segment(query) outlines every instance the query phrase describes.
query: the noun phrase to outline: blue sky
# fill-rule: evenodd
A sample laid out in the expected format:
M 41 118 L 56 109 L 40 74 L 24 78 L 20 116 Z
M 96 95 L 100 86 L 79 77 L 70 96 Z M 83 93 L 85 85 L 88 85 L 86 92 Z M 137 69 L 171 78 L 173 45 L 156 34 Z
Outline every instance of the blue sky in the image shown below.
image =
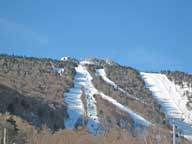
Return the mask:
M 116 61 L 123 65 L 135 67 L 140 70 L 157 71 L 164 69 L 179 70 L 192 73 L 192 64 L 191 60 L 192 54 L 192 0 L 114 0 L 54 0 L 19 0 L 15 1 L 11 0 L 0 0 L 0 53 L 4 53 L 40 57 L 49 57 L 57 59 L 63 56 L 71 56 L 80 59 L 91 57 L 108 58 Z

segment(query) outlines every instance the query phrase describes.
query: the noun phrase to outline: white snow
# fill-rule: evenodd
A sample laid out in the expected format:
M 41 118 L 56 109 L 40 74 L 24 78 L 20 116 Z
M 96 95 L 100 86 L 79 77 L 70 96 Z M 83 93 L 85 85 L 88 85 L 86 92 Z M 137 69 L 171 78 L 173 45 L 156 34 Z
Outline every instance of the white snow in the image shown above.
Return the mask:
M 63 57 L 62 56 L 61 61 L 66 61 L 70 58 L 68 57 Z
M 82 118 L 80 117 L 84 116 L 84 107 L 82 102 L 81 99 L 82 92 L 80 87 L 77 87 L 75 84 L 74 88 L 72 88 L 68 91 L 70 92 L 64 93 L 64 101 L 67 105 L 67 111 L 69 118 L 65 119 L 64 124 L 66 128 L 71 128 L 71 129 L 75 127 L 75 125 L 79 118 Z M 81 71 L 78 69 L 82 68 L 79 66 L 77 68 L 76 66 L 76 71 L 75 82 L 78 83 L 82 81 L 78 81 L 78 79 L 81 75 Z
M 167 119 L 177 119 L 176 122 L 176 126 L 179 128 L 183 135 L 189 137 L 189 131 L 191 131 L 190 134 L 191 139 L 192 137 L 192 127 L 191 123 L 192 123 L 191 111 L 188 110 L 186 106 L 186 100 L 183 96 L 178 89 L 178 86 L 176 85 L 168 79 L 166 75 L 162 74 L 154 73 L 144 73 L 142 72 L 141 74 L 147 85 L 152 92 L 154 97 L 162 107 L 164 109 L 162 109 L 165 114 Z
M 81 73 L 79 78 L 78 81 L 82 81 L 83 82 L 78 84 L 81 85 L 84 89 L 86 104 L 88 121 L 87 124 L 88 129 L 93 133 L 94 133 L 98 130 L 99 126 L 100 126 L 98 117 L 97 116 L 97 112 L 96 101 L 93 95 L 97 93 L 97 91 L 94 87 L 91 81 L 92 81 L 92 77 L 91 76 L 84 66 L 80 65 L 79 66 L 79 72 Z
M 105 62 L 110 65 L 113 65 L 113 62 L 111 60 L 107 59 L 105 59 Z
M 147 127 L 149 127 L 150 124 L 152 124 L 141 116 L 137 114 L 127 107 L 126 107 L 118 102 L 114 99 L 111 97 L 106 95 L 101 92 L 99 94 L 102 98 L 106 100 L 121 110 L 128 113 L 129 115 L 133 120 L 136 126 L 137 125 L 141 125 Z
M 61 76 L 65 71 L 65 69 L 63 68 L 58 68 L 53 66 L 52 68 L 54 72 L 59 73 Z
M 86 65 L 94 64 L 94 62 L 87 60 L 83 60 L 85 61 L 81 61 L 80 63 L 81 65 L 85 65 L 88 64 Z
M 115 88 L 117 88 L 117 85 L 107 77 L 104 69 L 97 69 L 96 71 L 96 75 L 101 76 L 104 81 Z
M 187 82 L 183 82 L 183 86 L 175 84 L 177 92 L 181 95 L 182 99 L 185 103 L 189 102 L 189 100 L 188 96 L 189 96 L 189 98 L 192 94 L 192 88 L 190 84 L 189 86 Z M 189 116 L 191 120 L 192 118 L 192 110 L 190 115 Z M 186 94 L 188 93 L 188 95 Z
M 126 91 L 120 87 L 114 82 L 108 78 L 104 69 L 97 69 L 96 72 L 96 76 L 101 76 L 101 77 L 106 83 L 110 85 L 116 89 L 120 91 L 124 94 L 132 99 L 136 100 L 137 101 L 141 101 L 139 102 L 144 103 L 144 101 L 143 101 L 138 98 L 131 95 Z
M 108 101 L 117 107 L 121 110 L 127 112 L 131 117 L 134 121 L 134 122 L 143 126 L 148 126 L 149 124 L 149 122 L 134 112 L 132 111 L 128 108 L 119 103 L 114 99 L 109 96 L 107 96 L 101 92 L 98 91 L 93 85 L 91 80 L 93 79 L 89 73 L 86 69 L 85 67 L 85 71 L 87 71 L 84 73 L 87 73 L 87 84 L 88 82 L 87 91 L 88 91 L 93 94 L 97 94 L 101 96 L 104 99 Z M 112 84 L 117 85 L 111 81 L 106 77 L 105 77 L 107 81 L 108 82 Z M 100 73 L 105 76 L 106 75 L 104 71 L 102 70 L 101 69 Z
M 191 141 L 192 141 L 192 126 L 180 120 L 176 120 L 175 123 L 175 125 L 178 127 L 176 128 L 180 130 L 180 134 L 186 138 L 187 139 Z
M 74 128 L 76 123 L 80 117 L 87 115 L 88 118 L 87 123 L 87 127 L 90 132 L 95 134 L 99 132 L 100 124 L 99 119 L 97 116 L 97 110 L 96 101 L 94 97 L 95 93 L 99 95 L 104 99 L 108 101 L 121 110 L 127 112 L 130 117 L 134 120 L 135 124 L 144 126 L 148 126 L 150 123 L 142 117 L 137 114 L 126 107 L 122 105 L 112 98 L 103 94 L 103 93 L 98 91 L 94 86 L 92 83 L 92 79 L 93 79 L 90 74 L 86 69 L 87 68 L 83 65 L 87 62 L 81 62 L 76 69 L 76 74 L 74 82 L 74 88 L 71 88 L 68 93 L 64 93 L 64 100 L 67 104 L 68 110 L 67 110 L 69 117 L 70 118 L 66 119 L 64 123 L 66 128 Z M 85 98 L 86 108 L 86 112 L 85 112 L 82 100 L 81 101 L 82 92 L 84 92 Z
M 97 116 L 97 112 L 96 101 L 94 97 L 93 96 L 97 91 L 94 87 L 91 82 L 92 78 L 85 68 L 81 65 L 78 65 L 77 69 L 76 67 L 76 74 L 74 82 L 74 88 L 71 89 L 68 93 L 64 94 L 64 99 L 65 101 L 68 105 L 68 109 L 69 119 L 65 120 L 65 125 L 68 129 L 68 127 L 74 128 L 75 125 L 77 121 L 82 114 L 83 116 L 85 112 L 83 104 L 81 100 L 82 91 L 83 89 L 85 94 L 86 108 L 86 113 L 88 118 L 87 125 L 88 128 L 90 132 L 95 133 L 96 133 L 99 127 L 100 126 L 98 117 Z

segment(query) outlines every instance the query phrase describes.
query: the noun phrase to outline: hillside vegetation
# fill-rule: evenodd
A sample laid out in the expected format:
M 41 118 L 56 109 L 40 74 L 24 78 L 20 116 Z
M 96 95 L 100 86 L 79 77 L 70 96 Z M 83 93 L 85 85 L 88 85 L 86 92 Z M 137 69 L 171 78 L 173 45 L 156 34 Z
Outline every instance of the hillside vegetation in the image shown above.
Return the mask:
M 26 144 L 95 144 L 123 144 L 127 143 L 132 144 L 168 144 L 172 143 L 172 136 L 170 132 L 170 128 L 164 123 L 164 115 L 159 111 L 160 107 L 152 97 L 152 93 L 147 89 L 139 71 L 130 67 L 124 67 L 110 60 L 91 58 L 85 60 L 81 66 L 88 71 L 86 74 L 80 72 L 76 78 L 77 71 L 76 67 L 82 63 L 75 59 L 71 58 L 64 58 L 60 61 L 46 58 L 37 58 L 21 56 L 0 55 L 0 144 L 3 143 L 3 132 L 6 128 L 7 134 L 7 144 Z M 86 112 L 90 99 L 86 96 L 90 94 L 94 86 L 98 92 L 93 94 L 95 101 L 96 109 L 98 120 L 101 125 L 103 132 L 98 135 L 92 135 L 86 126 L 88 117 L 87 113 L 81 116 L 80 123 L 76 122 L 75 128 L 70 130 L 65 128 L 64 124 L 69 117 L 68 110 L 69 106 L 64 98 L 67 92 L 77 94 L 77 87 L 79 90 L 80 98 Z M 116 106 L 106 99 L 102 98 L 99 91 L 110 97 L 121 105 L 130 109 L 137 114 L 145 119 L 150 121 L 153 125 L 147 127 L 136 125 L 130 114 Z M 101 76 L 96 75 L 96 70 L 102 68 L 106 73 L 107 77 L 127 93 L 105 82 Z M 175 74 L 166 73 L 170 79 L 174 79 L 175 82 L 190 80 L 191 77 L 180 76 L 181 78 L 177 81 Z M 182 138 L 177 138 L 180 143 L 185 144 L 190 144 Z M 90 73 L 93 79 L 89 81 L 87 79 L 89 78 L 87 73 Z M 93 84 L 92 88 L 87 89 L 82 85 L 89 86 Z M 191 81 L 187 81 L 191 86 Z M 81 84 L 79 88 L 77 84 Z
M 36 127 L 37 129 L 41 128 L 45 125 L 53 131 L 64 127 L 63 121 L 66 116 L 67 118 L 66 106 L 63 100 L 63 96 L 64 92 L 68 90 L 73 84 L 73 78 L 75 74 L 74 68 L 77 64 L 77 60 L 71 59 L 68 61 L 60 61 L 48 59 L 44 59 L 25 57 L 12 56 L 4 55 L 0 55 L 0 113 L 8 115 L 14 115 L 19 117 Z M 3 127 L 9 127 L 6 123 L 6 121 L 0 120 L 0 123 L 2 123 L 2 127 L 0 127 L 1 132 Z M 64 68 L 64 72 L 59 74 L 56 70 L 60 68 Z M 16 135 L 12 132 L 12 136 L 8 136 L 13 139 Z

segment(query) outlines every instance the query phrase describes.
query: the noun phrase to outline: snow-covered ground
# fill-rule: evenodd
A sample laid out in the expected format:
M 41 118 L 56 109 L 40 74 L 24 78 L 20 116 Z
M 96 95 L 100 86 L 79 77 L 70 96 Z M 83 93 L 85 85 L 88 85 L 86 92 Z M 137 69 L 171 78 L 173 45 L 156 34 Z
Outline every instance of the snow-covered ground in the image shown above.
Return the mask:
M 117 89 L 118 87 L 116 84 L 107 77 L 104 69 L 97 69 L 96 71 L 96 75 L 99 76 L 101 76 L 104 81 L 110 85 Z
M 190 107 L 192 107 L 192 103 L 188 101 L 192 98 L 190 98 L 192 95 L 192 86 L 186 82 L 183 82 L 182 85 L 176 85 L 176 89 L 180 94 L 182 97 L 182 99 L 187 103 L 188 102 L 190 103 L 188 103 Z M 192 118 L 192 112 L 190 117 Z
M 126 107 L 118 102 L 114 99 L 111 97 L 106 95 L 101 92 L 99 94 L 103 99 L 108 101 L 108 102 L 112 104 L 121 110 L 125 112 L 127 112 L 134 122 L 135 125 L 139 125 L 147 127 L 149 127 L 149 126 L 151 123 L 147 120 L 145 119 L 141 116 L 137 114 L 127 107 Z
M 89 73 L 86 69 L 86 68 L 82 66 L 84 68 L 83 72 L 84 70 L 83 74 L 84 72 L 87 77 L 86 79 L 87 79 L 86 91 L 92 95 L 97 94 L 99 95 L 104 99 L 111 103 L 115 106 L 119 108 L 119 109 L 128 113 L 134 121 L 135 123 L 136 124 L 144 126 L 147 126 L 151 123 L 149 122 L 142 117 L 137 114 L 136 113 L 132 111 L 128 108 L 119 103 L 114 99 L 109 96 L 107 96 L 101 92 L 96 89 L 93 85 L 92 83 L 92 79 L 93 79 Z M 106 80 L 110 83 L 114 85 L 117 85 L 111 81 L 110 80 L 106 78 Z M 82 62 L 81 64 L 83 65 L 84 63 Z
M 187 101 L 187 99 L 183 97 L 182 93 L 181 95 L 182 90 L 176 85 L 168 79 L 166 75 L 162 74 L 154 73 L 144 73 L 142 72 L 141 74 L 147 85 L 149 89 L 153 92 L 153 96 L 162 107 L 162 111 L 164 112 L 167 119 L 176 119 L 176 125 L 180 130 L 185 137 L 192 138 L 192 112 L 188 110 L 186 105 Z
M 97 115 L 97 110 L 95 98 L 93 96 L 97 91 L 93 86 L 91 82 L 92 78 L 83 65 L 78 65 L 78 67 L 76 67 L 76 74 L 74 82 L 74 88 L 71 88 L 69 92 L 64 94 L 64 101 L 67 103 L 68 107 L 68 112 L 69 118 L 65 120 L 65 127 L 68 128 L 74 128 L 75 125 L 79 118 L 80 118 L 83 116 L 85 116 L 85 112 L 83 104 L 81 99 L 82 91 L 83 90 L 84 90 L 86 105 L 86 114 L 88 118 L 87 125 L 88 128 L 90 132 L 94 133 L 97 132 L 98 129 L 100 125 L 99 122 Z
M 80 117 L 84 116 L 84 108 L 81 98 L 82 93 L 81 89 L 78 84 L 79 84 L 84 80 L 79 80 L 79 79 L 81 76 L 81 70 L 80 72 L 81 67 L 80 66 L 76 67 L 76 68 L 76 72 L 75 81 L 74 79 L 75 83 L 75 84 L 74 88 L 72 88 L 68 91 L 70 92 L 64 93 L 64 101 L 67 105 L 67 112 L 69 117 L 68 118 L 64 120 L 64 124 L 66 128 L 74 128 L 76 123 Z
M 95 94 L 100 95 L 101 97 L 109 102 L 121 110 L 128 113 L 128 114 L 133 120 L 136 125 L 139 125 L 147 127 L 149 126 L 150 122 L 149 122 L 139 115 L 132 111 L 128 108 L 122 105 L 115 100 L 109 96 L 107 96 L 101 92 L 100 92 L 96 89 L 92 83 L 92 78 L 90 74 L 86 69 L 85 64 L 87 64 L 87 62 L 82 62 L 76 68 L 76 75 L 74 81 L 74 88 L 71 88 L 68 92 L 64 94 L 64 100 L 67 105 L 69 118 L 65 119 L 64 123 L 66 128 L 74 128 L 79 119 L 84 117 L 86 115 L 88 119 L 87 120 L 87 127 L 90 132 L 95 134 L 100 131 L 99 130 L 100 126 L 99 119 L 97 116 L 97 110 L 96 101 L 94 97 Z M 86 106 L 84 106 L 81 98 L 83 91 L 84 93 Z M 109 82 L 113 83 L 114 85 L 116 84 L 111 81 Z M 87 109 L 85 111 L 84 107 L 85 108 Z
M 64 61 L 65 61 L 69 60 L 69 57 L 63 57 L 59 60 Z
M 54 72 L 59 73 L 62 77 L 62 75 L 65 71 L 65 69 L 63 68 L 58 68 L 53 66 L 52 68 Z
M 96 76 L 101 76 L 101 77 L 106 83 L 110 85 L 116 89 L 120 91 L 124 94 L 132 99 L 136 100 L 142 103 L 143 103 L 145 102 L 131 95 L 126 91 L 120 87 L 114 82 L 108 78 L 104 69 L 97 69 L 96 72 Z
M 83 60 L 85 61 L 81 61 L 80 63 L 81 65 L 85 65 L 88 64 L 86 65 L 94 64 L 94 62 L 87 60 Z
M 79 71 L 81 74 L 79 78 L 80 81 L 82 81 L 82 83 L 79 83 L 80 86 L 83 87 L 84 92 L 85 96 L 86 108 L 86 112 L 88 119 L 87 126 L 89 130 L 93 133 L 97 132 L 97 130 L 98 130 L 100 126 L 98 117 L 97 116 L 97 112 L 96 101 L 94 97 L 94 93 L 95 95 L 97 92 L 97 91 L 92 84 L 91 79 L 92 81 L 92 78 L 88 71 L 86 69 L 83 65 L 82 63 L 80 66 L 79 64 Z M 75 85 L 77 83 L 78 85 L 78 80 L 76 83 L 75 81 Z

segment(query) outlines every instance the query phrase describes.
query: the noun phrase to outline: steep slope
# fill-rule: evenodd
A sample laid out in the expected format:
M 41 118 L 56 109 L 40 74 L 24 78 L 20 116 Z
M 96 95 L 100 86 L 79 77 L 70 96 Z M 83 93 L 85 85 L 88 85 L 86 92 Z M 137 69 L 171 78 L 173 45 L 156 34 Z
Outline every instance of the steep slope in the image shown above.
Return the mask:
M 190 76 L 183 75 L 181 80 L 175 78 L 174 74 L 168 75 L 168 80 L 158 75 L 154 81 L 153 85 L 146 85 L 147 80 L 144 76 L 140 74 L 138 70 L 128 67 L 121 66 L 113 61 L 102 59 L 90 58 L 83 61 L 78 61 L 69 57 L 64 57 L 60 60 L 45 59 L 0 55 L 0 142 L 3 138 L 2 131 L 5 127 L 8 131 L 9 142 L 21 144 L 26 143 L 63 143 L 62 141 L 68 143 L 71 141 L 75 143 L 105 143 L 108 134 L 107 143 L 121 143 L 121 137 L 126 139 L 122 142 L 137 143 L 150 143 L 169 144 L 171 141 L 171 135 L 169 127 L 164 122 L 164 115 L 160 112 L 164 112 L 168 121 L 171 126 L 172 118 L 178 118 L 174 122 L 184 137 L 191 139 L 191 125 L 190 104 L 191 84 L 188 80 Z M 174 98 L 167 96 L 170 93 L 175 96 Z M 158 89 L 164 92 L 155 91 Z M 152 79 L 148 81 L 152 84 Z M 184 143 L 182 138 L 180 143 Z M 172 78 L 172 82 L 168 81 Z
M 112 86 L 116 89 L 120 91 L 124 94 L 130 98 L 138 101 L 142 103 L 144 103 L 144 101 L 143 101 L 138 98 L 133 96 L 119 86 L 114 82 L 108 78 L 104 69 L 97 69 L 96 71 L 96 75 L 99 76 L 101 76 L 104 81 L 108 84 Z
M 0 99 L 0 112 L 5 113 L 7 112 L 15 115 L 21 117 L 36 126 L 41 127 L 46 124 L 53 131 L 64 127 L 63 120 L 67 113 L 65 104 L 63 101 L 63 94 L 67 89 L 71 87 L 73 80 L 75 70 L 74 68 L 76 64 L 76 60 L 60 61 L 49 59 L 43 59 L 26 57 L 12 56 L 4 55 L 0 55 L 0 85 L 2 89 Z M 63 69 L 65 71 L 59 71 Z
M 162 73 L 166 75 L 170 81 L 171 80 L 176 85 L 177 89 L 182 96 L 182 98 L 186 100 L 187 102 L 187 106 L 188 110 L 192 110 L 192 76 L 191 74 L 183 73 L 185 72 L 173 71 L 174 72 L 168 71 L 162 71 Z
M 84 90 L 85 96 L 86 109 L 87 121 L 87 126 L 90 132 L 94 133 L 98 133 L 100 127 L 99 120 L 97 112 L 97 104 L 94 95 L 98 95 L 102 97 L 105 101 L 106 100 L 122 111 L 128 113 L 130 118 L 132 118 L 135 124 L 147 127 L 150 125 L 150 122 L 146 120 L 137 114 L 135 113 L 130 109 L 117 102 L 117 101 L 109 96 L 105 95 L 104 93 L 99 91 L 94 87 L 92 83 L 92 79 L 93 79 L 89 73 L 86 69 L 85 64 L 87 64 L 87 62 L 82 61 L 78 66 L 76 69 L 76 76 L 74 82 L 74 88 L 71 89 L 68 93 L 64 94 L 64 100 L 68 105 L 67 104 L 69 118 L 65 121 L 65 126 L 68 128 L 74 128 L 79 118 L 83 119 L 82 118 L 81 116 L 85 115 L 84 112 L 84 107 L 81 99 L 82 91 L 83 90 Z
M 95 133 L 98 131 L 99 127 L 99 123 L 97 115 L 97 110 L 95 98 L 93 96 L 97 91 L 94 87 L 91 82 L 92 78 L 83 66 L 80 63 L 76 69 L 76 76 L 74 82 L 74 88 L 70 89 L 70 90 L 68 93 L 64 94 L 64 100 L 67 104 L 69 119 L 66 120 L 65 126 L 68 127 L 74 128 L 77 121 L 80 117 L 80 116 L 84 116 L 85 116 L 84 107 L 81 99 L 82 91 L 83 89 L 85 93 L 86 110 L 87 122 L 87 126 L 90 132 Z M 82 122 L 84 118 L 82 117 L 82 121 L 81 119 Z
M 175 123 L 178 128 L 179 129 L 180 129 L 183 135 L 191 139 L 192 139 L 192 124 L 191 126 L 192 120 L 192 112 L 187 109 L 187 105 L 186 104 L 187 102 L 182 96 L 179 92 L 178 89 L 175 84 L 168 79 L 165 74 L 149 73 L 141 73 L 146 83 L 149 88 L 153 93 L 153 95 L 158 102 L 161 106 L 162 107 L 162 111 L 164 112 L 168 122 L 171 124 L 173 119 L 175 119 L 176 122 Z
M 81 78 L 81 67 L 79 66 L 75 68 L 76 72 L 75 79 L 74 78 L 75 83 L 74 88 L 71 88 L 68 93 L 64 93 L 64 101 L 67 105 L 67 109 L 68 117 L 64 122 L 65 124 L 65 128 L 74 128 L 77 122 L 80 118 L 84 116 L 84 108 L 83 104 L 81 100 L 82 91 L 81 90 L 81 82 L 82 84 L 85 80 Z
M 115 106 L 119 109 L 128 113 L 130 117 L 134 122 L 134 125 L 140 125 L 145 127 L 149 127 L 151 123 L 147 120 L 143 118 L 143 117 L 138 114 L 137 114 L 127 107 L 126 107 L 119 103 L 114 99 L 109 96 L 106 95 L 101 92 L 99 93 L 101 97 L 105 100 L 106 100 Z
M 110 65 L 105 62 L 104 63 L 100 62 L 99 64 L 99 62 L 95 64 L 87 64 L 86 66 L 93 78 L 93 83 L 98 90 L 111 97 L 126 107 L 129 107 L 132 111 L 136 112 L 140 115 L 146 119 L 151 119 L 149 120 L 153 123 L 157 123 L 162 124 L 163 122 L 163 115 L 158 112 L 158 105 L 155 104 L 155 102 L 151 96 L 151 92 L 145 87 L 145 84 L 140 75 L 138 71 L 128 67 L 123 67 L 119 65 L 114 64 L 110 64 Z

